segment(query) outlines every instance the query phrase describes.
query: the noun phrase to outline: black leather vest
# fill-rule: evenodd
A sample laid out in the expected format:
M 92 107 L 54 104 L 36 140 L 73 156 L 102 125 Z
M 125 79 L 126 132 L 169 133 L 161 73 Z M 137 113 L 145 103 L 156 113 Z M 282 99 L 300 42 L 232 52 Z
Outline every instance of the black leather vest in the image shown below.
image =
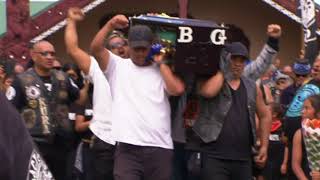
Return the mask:
M 22 84 L 23 92 L 25 96 L 27 104 L 22 110 L 21 112 L 24 119 L 31 135 L 35 141 L 51 142 L 56 133 L 57 129 L 62 128 L 69 129 L 69 125 L 68 114 L 69 111 L 68 102 L 69 97 L 67 89 L 68 78 L 66 74 L 61 71 L 52 70 L 50 78 L 51 78 L 52 87 L 51 91 L 48 91 L 44 84 L 44 83 L 34 70 L 35 69 L 31 69 L 18 76 L 19 79 Z
M 213 142 L 211 141 L 216 141 L 222 129 L 225 118 L 232 104 L 232 96 L 231 91 L 226 81 L 221 90 L 218 95 L 212 98 L 208 98 L 200 97 L 200 111 L 199 116 L 193 127 L 193 129 L 200 138 L 206 143 Z M 242 80 L 245 86 L 247 93 L 247 105 L 253 138 L 253 145 L 256 141 L 256 127 L 255 123 L 256 101 L 256 86 L 255 82 L 247 78 L 243 77 L 242 76 Z

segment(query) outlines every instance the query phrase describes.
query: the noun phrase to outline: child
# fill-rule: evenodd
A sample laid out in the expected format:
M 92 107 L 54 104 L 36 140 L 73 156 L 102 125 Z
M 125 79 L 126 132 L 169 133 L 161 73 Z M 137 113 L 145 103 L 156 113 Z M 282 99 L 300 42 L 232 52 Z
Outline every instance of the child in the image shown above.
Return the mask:
M 299 180 L 305 180 L 309 179 L 318 180 L 320 179 L 320 172 L 315 171 L 311 172 L 308 163 L 306 151 L 301 129 L 300 129 L 295 132 L 295 134 L 293 139 L 292 162 L 292 167 L 293 171 Z M 319 119 L 320 122 L 320 95 L 314 95 L 305 100 L 302 111 L 302 118 L 303 120 L 310 119 L 310 120 L 315 119 Z
M 271 105 L 272 111 L 272 125 L 269 137 L 268 159 L 265 167 L 263 170 L 263 175 L 264 179 L 269 180 L 282 179 L 287 172 L 288 153 L 288 149 L 286 146 L 285 142 L 283 140 L 283 127 L 281 117 L 282 119 L 282 114 L 283 112 L 281 107 L 280 104 L 276 103 L 272 103 Z

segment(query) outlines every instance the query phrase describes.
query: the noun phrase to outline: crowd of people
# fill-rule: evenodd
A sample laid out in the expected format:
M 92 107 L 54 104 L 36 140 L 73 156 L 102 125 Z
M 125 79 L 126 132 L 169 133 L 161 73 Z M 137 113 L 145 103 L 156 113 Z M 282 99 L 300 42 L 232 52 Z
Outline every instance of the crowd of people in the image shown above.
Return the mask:
M 304 138 L 301 128 L 301 122 L 307 119 L 320 119 L 320 55 L 314 60 L 305 59 L 303 53 L 291 64 L 285 64 L 277 57 L 282 30 L 278 24 L 268 24 L 266 42 L 256 60 L 250 60 L 248 43 L 235 41 L 231 36 L 220 55 L 218 72 L 207 77 L 190 74 L 178 74 L 166 60 L 164 53 L 154 54 L 152 61 L 146 59 L 156 36 L 149 27 L 144 25 L 131 26 L 127 35 L 120 30 L 129 26 L 128 19 L 122 15 L 116 15 L 105 24 L 94 37 L 90 47 L 90 54 L 81 49 L 78 44 L 77 23 L 86 18 L 79 8 L 71 8 L 68 12 L 67 24 L 65 30 L 65 41 L 66 49 L 75 64 L 63 64 L 57 59 L 54 45 L 44 39 L 30 46 L 31 61 L 26 67 L 9 60 L 1 60 L 0 69 L 0 89 L 20 114 L 31 137 L 36 150 L 40 154 L 48 168 L 38 168 L 38 174 L 34 173 L 35 167 L 29 170 L 28 176 L 38 179 L 77 180 L 186 180 L 269 179 L 307 179 L 320 180 L 320 170 L 310 168 Z M 10 109 L 2 113 L 12 113 Z

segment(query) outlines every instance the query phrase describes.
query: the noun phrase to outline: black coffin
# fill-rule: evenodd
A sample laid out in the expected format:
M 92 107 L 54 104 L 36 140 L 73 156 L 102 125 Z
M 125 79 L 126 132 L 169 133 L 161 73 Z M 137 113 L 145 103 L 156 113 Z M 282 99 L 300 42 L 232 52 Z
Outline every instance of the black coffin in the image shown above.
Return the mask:
M 176 72 L 185 73 L 192 73 L 208 75 L 209 74 L 214 74 L 217 70 L 221 50 L 224 46 L 224 42 L 226 41 L 225 34 L 226 28 L 219 25 L 211 21 L 199 20 L 193 19 L 173 18 L 141 15 L 141 16 L 130 18 L 130 25 L 135 25 L 139 24 L 148 25 L 154 32 L 157 36 L 157 40 L 166 45 L 163 46 L 170 46 L 174 53 L 171 55 L 170 60 Z

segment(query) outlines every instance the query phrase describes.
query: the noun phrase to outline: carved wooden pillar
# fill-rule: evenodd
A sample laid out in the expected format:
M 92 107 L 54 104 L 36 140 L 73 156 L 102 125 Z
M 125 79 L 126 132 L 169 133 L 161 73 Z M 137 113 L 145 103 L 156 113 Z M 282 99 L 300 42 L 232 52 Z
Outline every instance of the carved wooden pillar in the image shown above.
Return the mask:
M 27 60 L 29 55 L 27 45 L 30 38 L 30 34 L 29 30 L 30 28 L 29 5 L 29 0 L 6 0 L 7 26 L 7 30 L 3 38 L 0 39 L 0 56 L 2 56 L 13 59 L 19 61 L 23 63 Z
M 188 10 L 188 0 L 178 0 L 179 4 L 179 17 L 182 18 L 187 18 Z

